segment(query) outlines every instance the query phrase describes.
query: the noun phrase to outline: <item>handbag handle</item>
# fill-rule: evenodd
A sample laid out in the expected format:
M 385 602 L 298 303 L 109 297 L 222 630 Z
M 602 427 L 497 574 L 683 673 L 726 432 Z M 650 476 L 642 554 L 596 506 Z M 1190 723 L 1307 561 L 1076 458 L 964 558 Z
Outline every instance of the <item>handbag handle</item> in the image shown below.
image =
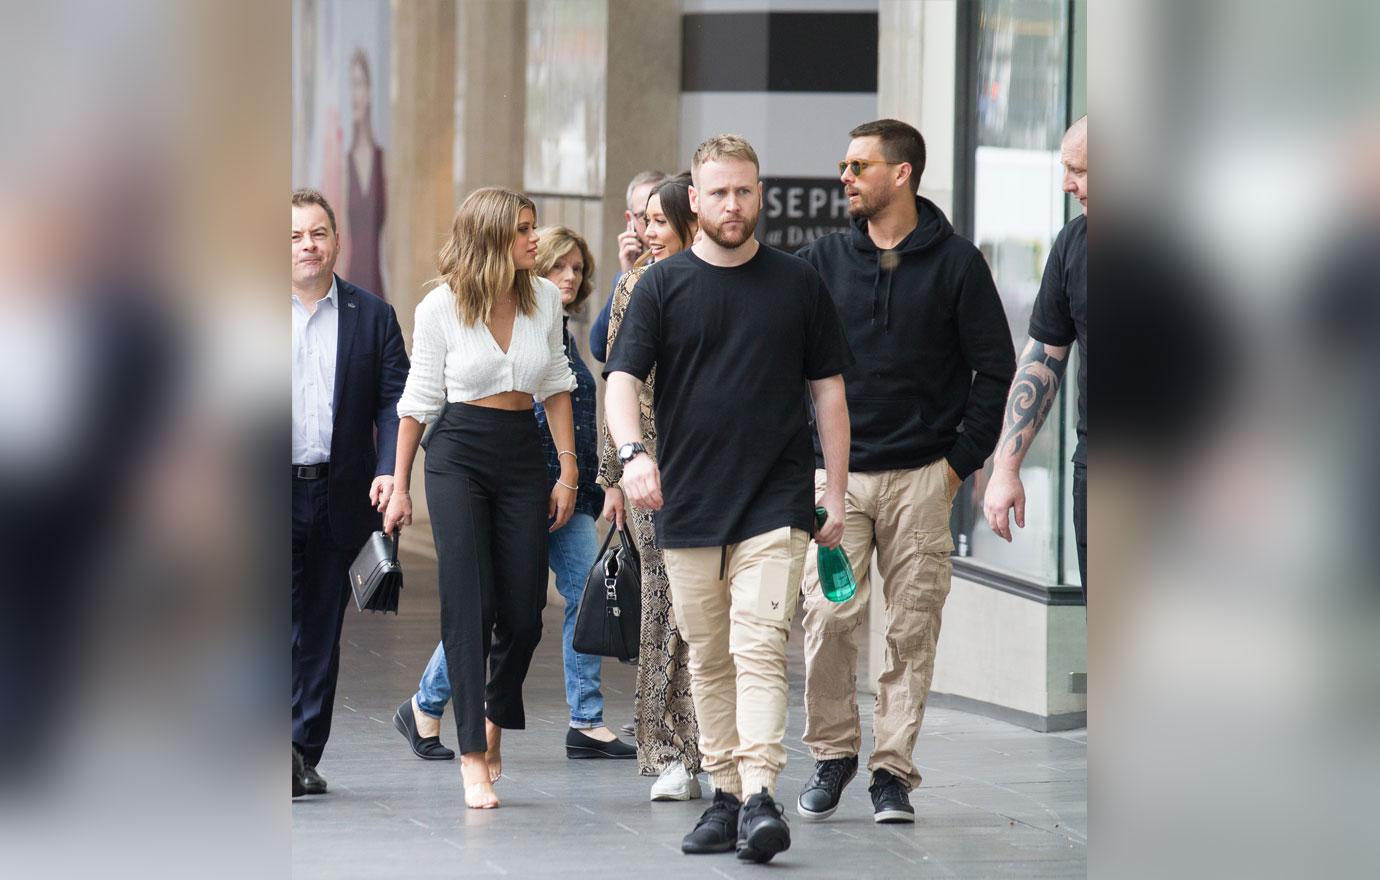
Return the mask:
M 635 563 L 640 567 L 640 555 L 632 538 L 627 530 L 626 527 L 617 530 L 620 536 L 620 540 L 624 550 Z M 614 530 L 610 530 L 610 537 L 611 537 Z
M 393 532 L 391 536 L 391 552 L 390 561 L 395 564 L 398 563 L 398 554 L 399 542 L 401 530 L 400 524 Z
M 608 548 L 615 533 L 621 531 L 615 528 L 611 528 L 608 532 L 596 556 L 596 560 L 602 558 L 605 552 Z

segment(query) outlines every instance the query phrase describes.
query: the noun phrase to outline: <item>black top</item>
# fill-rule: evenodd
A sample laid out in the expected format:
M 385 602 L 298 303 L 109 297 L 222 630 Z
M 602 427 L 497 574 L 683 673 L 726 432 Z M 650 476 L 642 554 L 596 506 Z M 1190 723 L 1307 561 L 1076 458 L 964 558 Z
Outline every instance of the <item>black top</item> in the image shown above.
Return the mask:
M 1078 377 L 1078 444 L 1072 461 L 1087 465 L 1087 222 L 1085 214 L 1067 223 L 1055 240 L 1034 305 L 1029 328 L 1030 337 L 1047 345 L 1068 346 L 1076 340 L 1079 354 Z
M 755 256 L 743 265 L 727 268 L 710 265 L 687 249 L 650 267 L 635 288 L 603 375 L 622 371 L 645 381 L 654 364 L 657 370 L 654 410 L 664 506 L 655 519 L 659 543 L 668 549 L 729 545 L 785 525 L 813 532 L 813 455 L 808 410 L 808 382 L 837 375 L 853 364 L 853 358 L 830 297 L 818 273 L 805 261 L 763 245 Z
M 917 226 L 894 250 L 880 251 L 868 235 L 866 219 L 855 219 L 850 230 L 819 237 L 797 253 L 823 275 L 858 361 L 844 374 L 851 424 L 850 470 L 860 472 L 917 468 L 943 457 L 962 478 L 977 470 L 995 448 L 1015 367 L 1015 355 L 1009 326 L 986 260 L 971 242 L 958 235 L 940 209 L 927 199 L 916 197 Z M 817 462 L 822 462 L 821 450 L 816 446 Z

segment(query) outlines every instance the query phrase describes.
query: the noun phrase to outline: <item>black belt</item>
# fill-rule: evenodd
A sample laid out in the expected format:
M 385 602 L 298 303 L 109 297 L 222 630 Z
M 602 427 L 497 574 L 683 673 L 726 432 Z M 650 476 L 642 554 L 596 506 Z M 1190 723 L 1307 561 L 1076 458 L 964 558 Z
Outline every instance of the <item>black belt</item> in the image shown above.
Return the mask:
M 316 480 L 325 478 L 328 473 L 329 463 L 321 463 L 310 465 L 292 465 L 292 474 L 294 479 L 305 480 Z

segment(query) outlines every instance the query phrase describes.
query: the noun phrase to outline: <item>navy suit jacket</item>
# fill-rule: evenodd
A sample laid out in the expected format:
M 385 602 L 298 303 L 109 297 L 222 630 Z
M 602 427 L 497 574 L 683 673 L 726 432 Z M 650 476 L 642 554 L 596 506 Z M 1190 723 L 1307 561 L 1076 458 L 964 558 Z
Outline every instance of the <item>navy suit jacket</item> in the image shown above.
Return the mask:
M 394 309 L 377 296 L 336 276 L 339 301 L 338 341 L 333 404 L 333 426 L 328 484 L 328 513 L 333 539 L 347 558 L 351 560 L 374 530 L 381 528 L 381 515 L 370 506 L 368 495 L 374 476 L 393 474 L 399 419 L 396 408 L 410 370 L 403 337 Z

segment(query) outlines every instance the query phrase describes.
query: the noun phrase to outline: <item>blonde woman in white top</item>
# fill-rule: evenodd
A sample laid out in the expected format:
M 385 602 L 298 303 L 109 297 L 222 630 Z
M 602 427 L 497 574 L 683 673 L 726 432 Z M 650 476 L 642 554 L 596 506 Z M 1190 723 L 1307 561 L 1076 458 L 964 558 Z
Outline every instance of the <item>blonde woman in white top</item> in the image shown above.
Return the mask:
M 453 696 L 467 806 L 482 810 L 500 805 L 492 785 L 501 775 L 501 731 L 525 727 L 522 686 L 541 633 L 541 613 L 546 601 L 547 533 L 562 527 L 573 513 L 579 479 L 570 393 L 577 384 L 564 352 L 559 290 L 534 272 L 538 241 L 534 203 L 520 194 L 488 187 L 468 195 L 456 214 L 450 239 L 439 253 L 441 281 L 416 308 L 411 370 L 397 411 L 400 417 L 394 492 L 383 522 L 386 532 L 412 521 L 409 476 L 425 427 L 437 421 L 428 439 L 425 466 L 427 498 L 438 557 L 442 635 Z M 560 478 L 551 485 L 533 409 L 534 400 L 543 404 L 561 464 Z

